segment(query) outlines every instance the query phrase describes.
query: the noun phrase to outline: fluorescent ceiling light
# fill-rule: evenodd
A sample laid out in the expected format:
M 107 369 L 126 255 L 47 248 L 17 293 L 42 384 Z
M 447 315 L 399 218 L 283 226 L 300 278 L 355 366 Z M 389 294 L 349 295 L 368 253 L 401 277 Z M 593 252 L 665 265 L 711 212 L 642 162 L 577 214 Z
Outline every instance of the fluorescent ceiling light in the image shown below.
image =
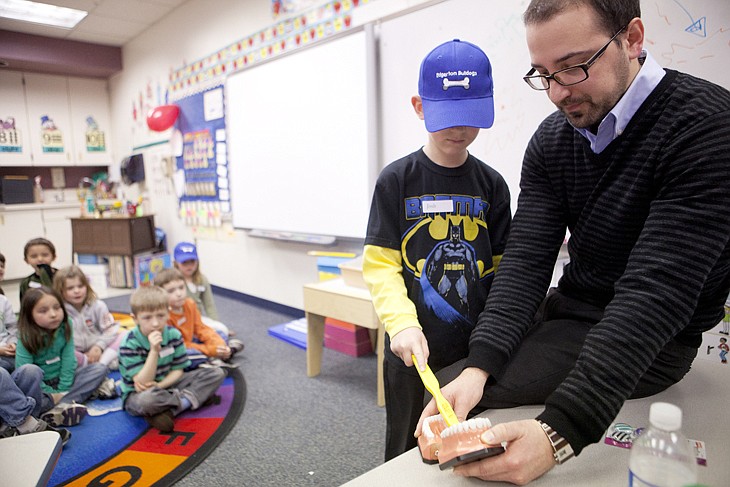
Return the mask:
M 0 17 L 70 29 L 77 25 L 83 18 L 87 16 L 88 12 L 80 10 L 23 0 L 0 0 Z

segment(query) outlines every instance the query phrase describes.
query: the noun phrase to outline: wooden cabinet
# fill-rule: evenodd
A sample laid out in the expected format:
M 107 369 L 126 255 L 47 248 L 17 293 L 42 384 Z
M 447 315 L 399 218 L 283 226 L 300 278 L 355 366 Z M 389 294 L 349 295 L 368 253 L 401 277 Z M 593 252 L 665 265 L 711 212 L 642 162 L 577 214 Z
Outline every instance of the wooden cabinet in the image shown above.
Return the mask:
M 7 166 L 31 166 L 32 162 L 30 133 L 24 94 L 22 73 L 10 71 L 0 71 L 0 99 L 2 103 L 0 110 L 0 165 Z
M 73 240 L 73 253 L 132 256 L 139 253 L 156 250 L 154 216 L 150 216 L 122 218 L 75 218 L 71 220 Z
M 111 121 L 107 88 L 107 82 L 103 80 L 31 73 L 5 72 L 0 74 L 0 95 L 5 113 L 0 113 L 0 120 L 14 119 L 22 138 L 22 149 L 20 153 L 11 152 L 12 147 L 0 143 L 0 163 L 4 165 L 65 166 L 75 165 L 94 166 L 106 166 L 112 164 L 110 125 Z M 0 137 L 10 137 L 13 133 L 2 130 Z

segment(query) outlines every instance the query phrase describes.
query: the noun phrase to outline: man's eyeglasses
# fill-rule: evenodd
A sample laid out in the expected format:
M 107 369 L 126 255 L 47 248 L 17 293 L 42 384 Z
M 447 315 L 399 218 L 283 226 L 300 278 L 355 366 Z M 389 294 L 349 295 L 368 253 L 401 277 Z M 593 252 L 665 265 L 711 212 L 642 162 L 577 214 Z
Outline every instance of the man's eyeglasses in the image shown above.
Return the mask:
M 610 45 L 626 28 L 624 27 L 613 35 L 609 41 L 584 63 L 558 70 L 551 74 L 534 74 L 538 71 L 533 67 L 523 78 L 530 87 L 536 90 L 549 90 L 551 79 L 563 86 L 575 85 L 584 81 L 589 77 L 589 68 L 603 55 Z

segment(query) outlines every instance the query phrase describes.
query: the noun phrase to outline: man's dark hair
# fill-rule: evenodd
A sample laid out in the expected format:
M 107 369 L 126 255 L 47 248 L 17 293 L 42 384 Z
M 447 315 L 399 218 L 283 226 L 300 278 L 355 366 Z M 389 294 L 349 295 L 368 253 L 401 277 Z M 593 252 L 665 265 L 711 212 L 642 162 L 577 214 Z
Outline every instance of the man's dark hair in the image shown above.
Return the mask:
M 608 35 L 612 35 L 625 28 L 632 19 L 641 16 L 640 0 L 532 0 L 523 15 L 524 24 L 528 25 L 546 22 L 565 10 L 585 5 L 595 11 L 601 28 Z

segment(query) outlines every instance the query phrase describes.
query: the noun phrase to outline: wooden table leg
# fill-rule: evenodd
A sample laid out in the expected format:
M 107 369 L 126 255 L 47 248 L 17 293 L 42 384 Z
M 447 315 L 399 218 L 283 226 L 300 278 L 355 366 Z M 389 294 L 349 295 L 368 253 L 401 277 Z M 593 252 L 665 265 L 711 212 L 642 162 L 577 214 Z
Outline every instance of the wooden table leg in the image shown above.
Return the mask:
M 307 348 L 306 352 L 307 368 L 307 376 L 312 377 L 320 374 L 323 348 L 325 317 L 323 316 L 307 312 L 305 314 L 307 322 Z

